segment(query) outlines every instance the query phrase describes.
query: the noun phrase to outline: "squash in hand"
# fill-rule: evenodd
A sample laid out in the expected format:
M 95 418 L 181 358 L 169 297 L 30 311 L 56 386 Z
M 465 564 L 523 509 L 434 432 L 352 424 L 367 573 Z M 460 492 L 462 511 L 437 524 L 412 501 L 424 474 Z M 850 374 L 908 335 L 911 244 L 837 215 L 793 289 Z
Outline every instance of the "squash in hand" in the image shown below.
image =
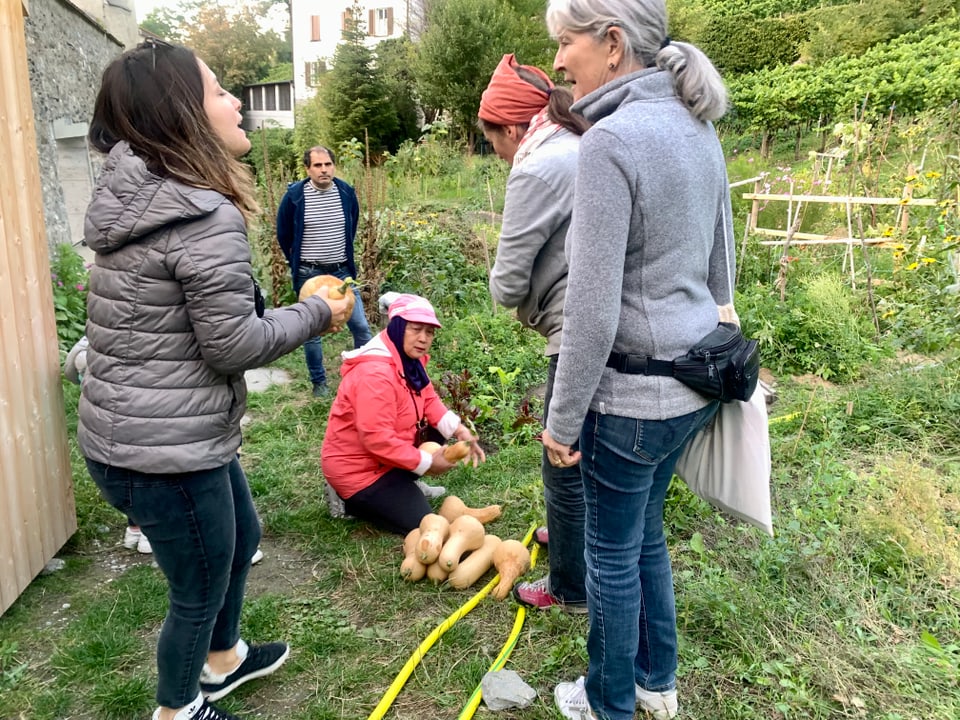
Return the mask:
M 347 305 L 347 317 L 351 315 L 356 301 L 356 297 L 351 286 L 356 285 L 356 281 L 352 278 L 342 279 L 332 275 L 318 275 L 307 280 L 301 288 L 298 299 L 302 301 L 316 293 L 321 287 L 329 287 L 328 297 L 335 300 L 346 299 Z
M 449 537 L 444 543 L 436 562 L 447 572 L 451 572 L 459 565 L 461 557 L 467 552 L 482 547 L 485 533 L 484 527 L 480 521 L 468 515 L 462 515 L 450 523 Z
M 426 441 L 417 448 L 432 455 L 443 446 L 443 456 L 449 462 L 454 463 L 469 456 L 470 452 L 470 443 L 464 441 L 460 441 L 450 445 L 441 446 L 440 444 L 433 441 Z

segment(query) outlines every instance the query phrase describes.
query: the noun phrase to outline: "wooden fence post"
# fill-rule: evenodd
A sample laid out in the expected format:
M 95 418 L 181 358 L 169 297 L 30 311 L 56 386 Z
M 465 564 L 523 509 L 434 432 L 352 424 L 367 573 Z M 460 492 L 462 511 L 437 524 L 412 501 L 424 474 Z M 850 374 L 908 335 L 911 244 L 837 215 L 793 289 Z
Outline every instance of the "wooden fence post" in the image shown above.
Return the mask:
M 49 259 L 43 213 L 42 196 L 24 28 L 27 0 L 3 0 L 0 4 L 0 120 L 0 307 L 4 308 L 0 316 L 0 613 L 6 610 L 77 528 L 67 437 Z

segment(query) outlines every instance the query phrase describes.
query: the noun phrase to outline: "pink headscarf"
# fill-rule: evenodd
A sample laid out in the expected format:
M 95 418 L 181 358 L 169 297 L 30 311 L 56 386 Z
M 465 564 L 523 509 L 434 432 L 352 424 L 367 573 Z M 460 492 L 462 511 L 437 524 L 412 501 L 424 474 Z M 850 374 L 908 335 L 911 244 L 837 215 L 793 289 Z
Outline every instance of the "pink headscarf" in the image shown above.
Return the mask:
M 512 125 L 528 123 L 547 104 L 549 92 L 541 90 L 520 77 L 516 72 L 517 68 L 522 67 L 542 78 L 552 90 L 554 85 L 546 74 L 539 68 L 527 65 L 518 65 L 513 53 L 504 55 L 493 74 L 487 88 L 482 94 L 478 116 L 482 120 L 498 125 Z

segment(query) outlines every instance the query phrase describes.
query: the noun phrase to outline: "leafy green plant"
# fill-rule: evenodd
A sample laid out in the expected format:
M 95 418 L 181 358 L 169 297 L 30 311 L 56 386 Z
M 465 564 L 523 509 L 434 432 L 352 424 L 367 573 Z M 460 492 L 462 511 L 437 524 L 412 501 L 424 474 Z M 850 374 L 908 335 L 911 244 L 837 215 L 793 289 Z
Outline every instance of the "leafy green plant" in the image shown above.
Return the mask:
M 812 373 L 827 379 L 843 382 L 859 377 L 863 368 L 890 351 L 875 342 L 869 316 L 865 313 L 863 304 L 856 302 L 853 293 L 838 276 L 828 273 L 802 278 L 788 291 L 786 302 L 780 302 L 773 290 L 758 285 L 745 289 L 737 305 L 747 335 L 760 339 L 762 363 L 779 373 Z
M 64 243 L 57 247 L 51 259 L 51 277 L 59 347 L 65 353 L 85 333 L 86 313 L 86 303 L 88 275 L 83 259 L 69 244 Z

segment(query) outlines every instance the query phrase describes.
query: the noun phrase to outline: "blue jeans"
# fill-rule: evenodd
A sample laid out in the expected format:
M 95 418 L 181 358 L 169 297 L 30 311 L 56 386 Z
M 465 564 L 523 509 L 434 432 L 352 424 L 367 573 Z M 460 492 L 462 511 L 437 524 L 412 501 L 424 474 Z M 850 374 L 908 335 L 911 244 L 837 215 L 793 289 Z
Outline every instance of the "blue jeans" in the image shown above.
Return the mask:
M 352 314 L 347 323 L 354 340 L 354 348 L 359 348 L 371 339 L 372 335 L 365 314 L 359 290 L 353 287 L 356 300 Z M 313 384 L 326 384 L 326 377 L 323 359 L 322 337 L 318 336 L 307 341 L 304 346 L 307 367 Z M 294 286 L 294 290 L 298 294 L 303 284 L 310 278 L 324 274 L 331 274 L 342 279 L 349 277 L 349 271 L 345 265 L 331 273 L 327 273 L 300 265 Z
M 260 541 L 261 531 L 246 479 L 238 460 L 211 470 L 177 474 L 149 474 L 106 465 L 87 459 L 86 466 L 105 499 L 141 527 L 152 545 L 153 556 L 168 582 L 170 606 L 159 635 L 157 651 L 158 679 L 157 700 L 160 705 L 177 709 L 191 703 L 200 692 L 199 679 L 208 652 L 231 649 L 238 641 L 240 619 L 250 561 Z
M 548 460 L 545 448 L 542 455 L 541 471 L 544 488 L 547 526 L 549 530 L 549 544 L 548 548 L 550 583 L 549 592 L 564 603 L 582 605 L 586 603 L 584 545 L 584 493 L 579 464 L 568 467 L 554 467 Z M 544 404 L 544 426 L 547 421 L 547 413 L 552 395 L 558 360 L 558 355 L 552 355 L 549 361 L 548 374 Z
M 672 572 L 664 533 L 663 512 L 665 497 L 677 460 L 689 439 L 713 417 L 720 404 L 715 401 L 699 411 L 666 420 L 643 420 L 588 412 L 580 438 L 586 507 L 586 582 L 589 616 L 587 696 L 593 710 L 600 720 L 633 720 L 635 712 L 635 683 L 652 692 L 674 689 L 677 664 L 676 614 Z

